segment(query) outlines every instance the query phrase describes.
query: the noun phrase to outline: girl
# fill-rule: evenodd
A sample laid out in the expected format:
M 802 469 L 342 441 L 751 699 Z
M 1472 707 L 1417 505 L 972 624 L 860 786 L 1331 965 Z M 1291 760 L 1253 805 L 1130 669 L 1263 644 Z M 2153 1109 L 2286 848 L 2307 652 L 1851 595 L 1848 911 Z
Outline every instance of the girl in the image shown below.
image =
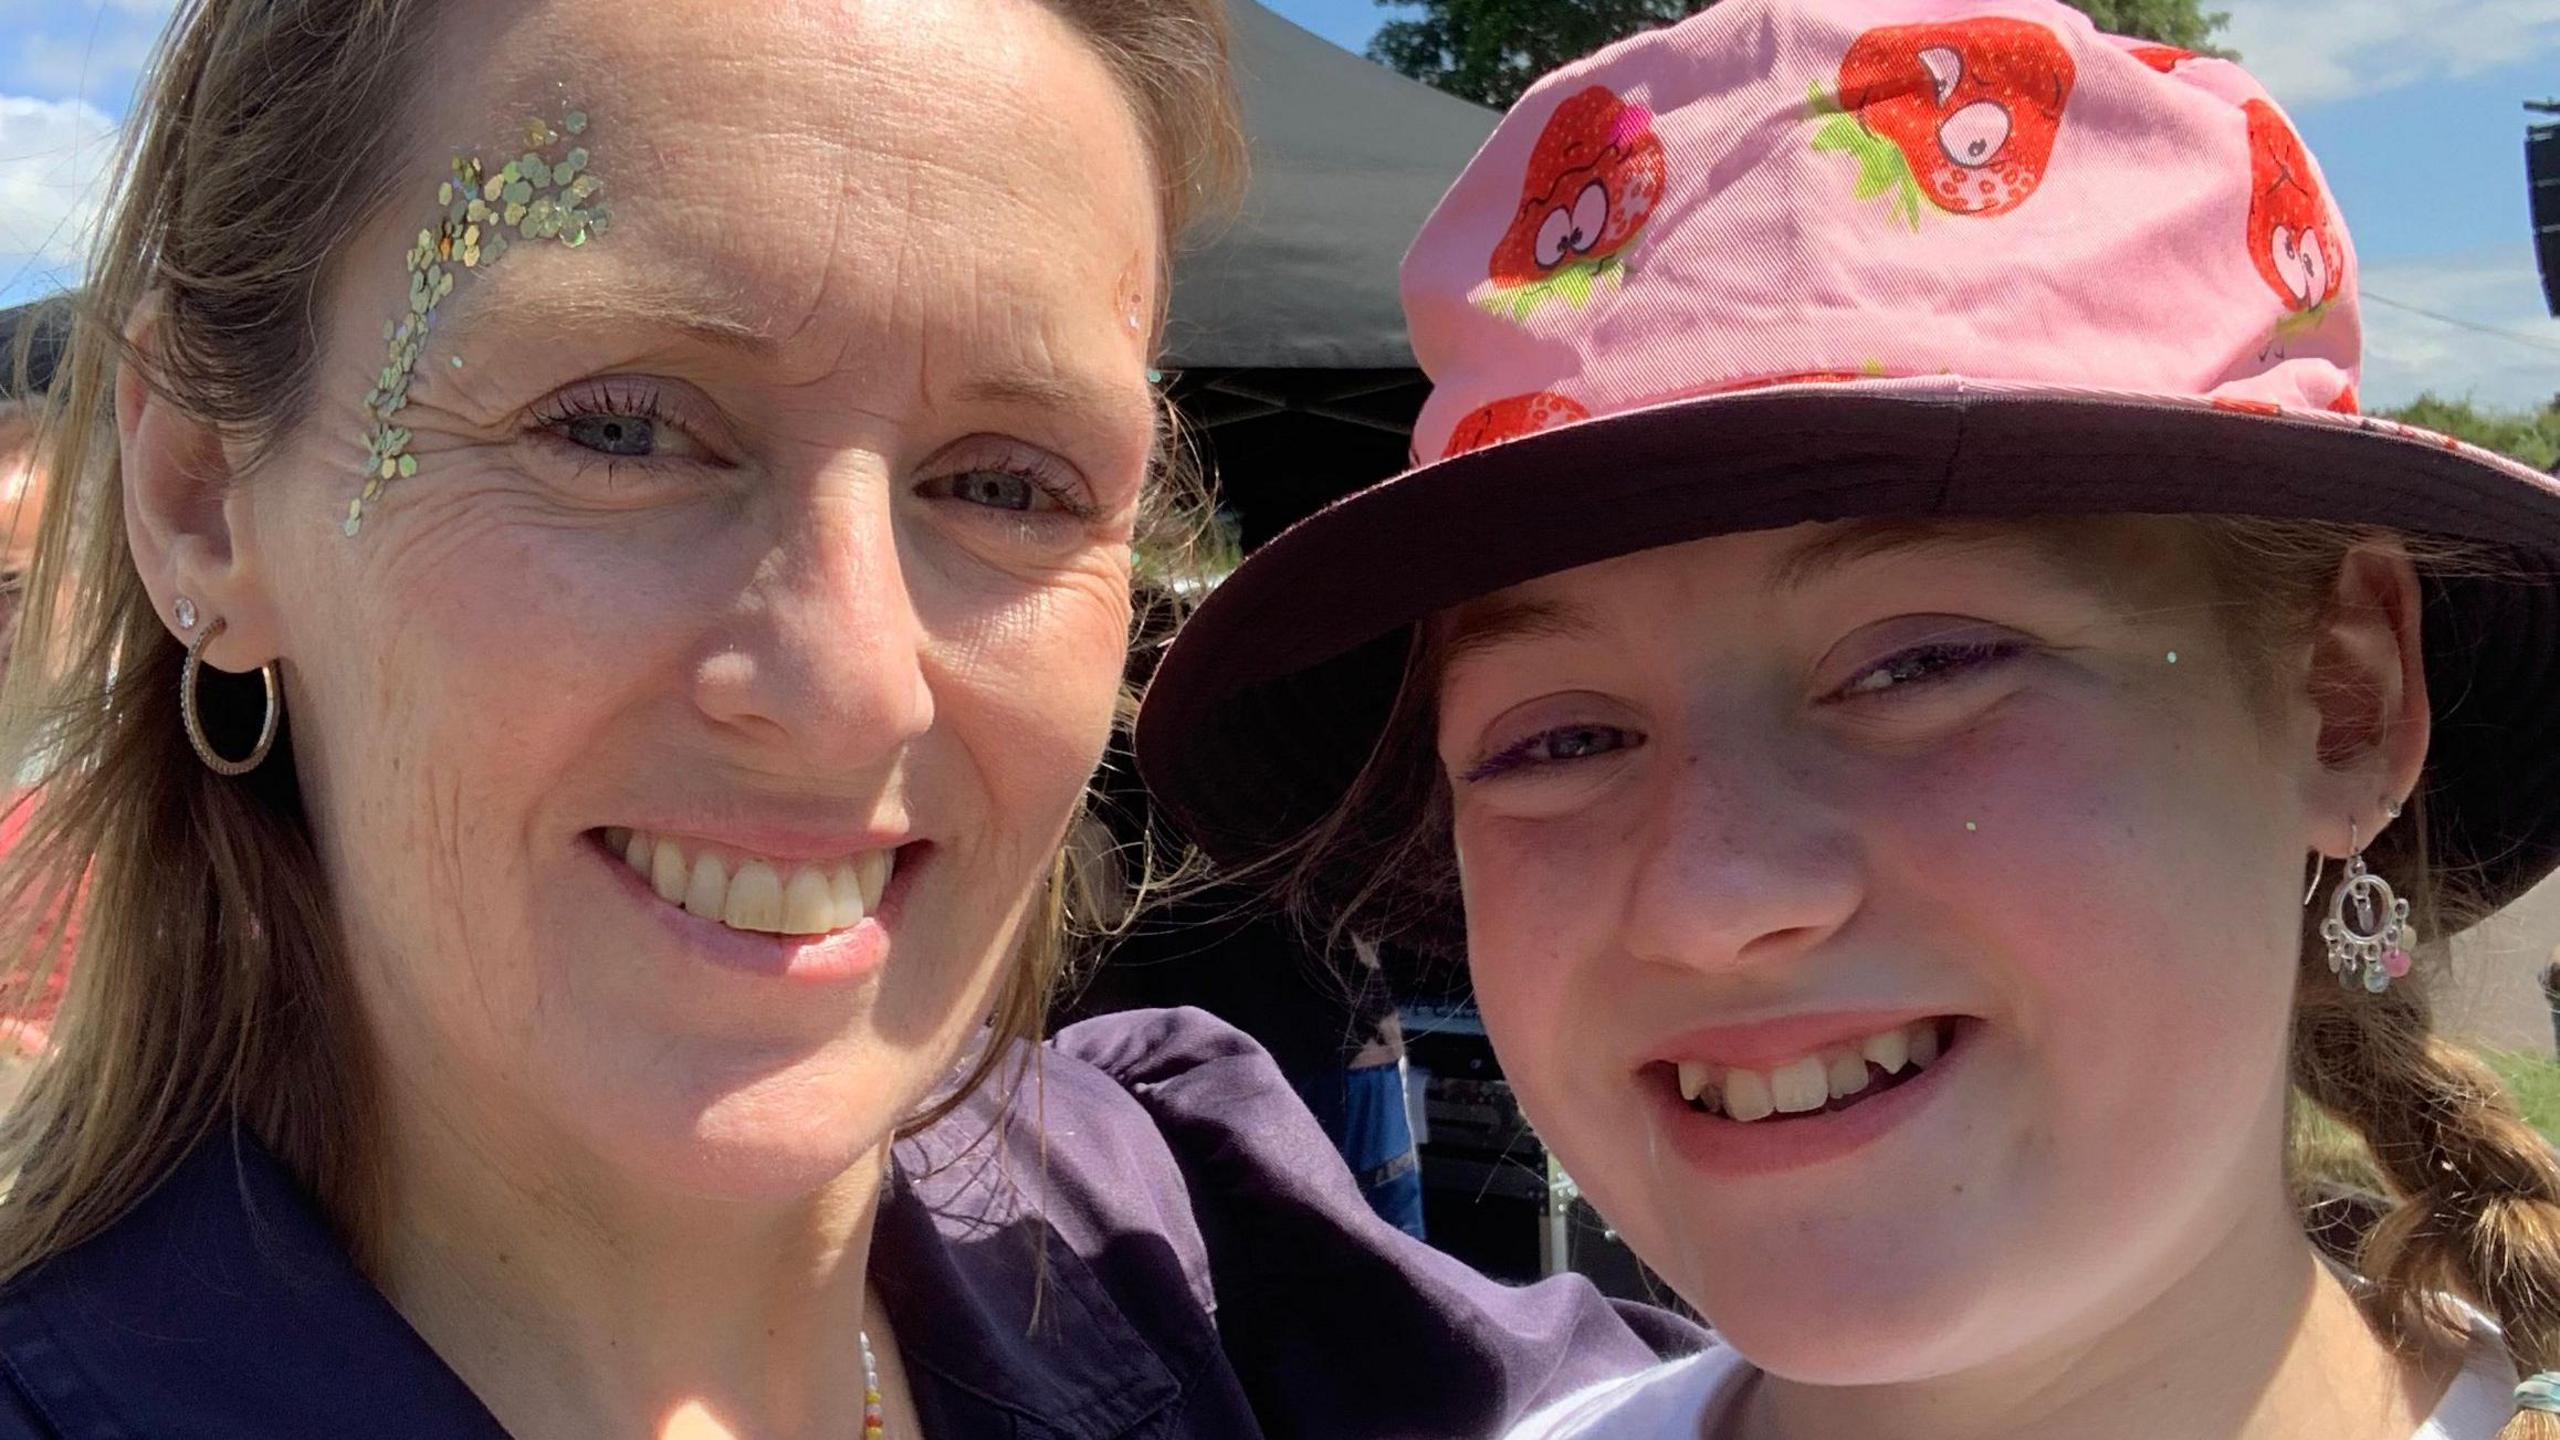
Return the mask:
M 1485 1018 L 1527 1112 L 1599 1209 L 1730 1345 L 1549 1406 L 1515 1435 L 2544 1438 L 2560 1431 L 2560 1170 L 2481 1065 L 2430 1032 L 2424 990 L 2448 934 L 2532 885 L 2560 851 L 2550 678 L 2560 497 L 2549 478 L 2441 438 L 2358 416 L 2356 262 L 2319 172 L 2282 115 L 2234 64 L 2116 39 L 2043 0 L 1731 0 L 1557 73 L 1526 96 L 1436 211 L 1404 267 L 1415 344 L 1437 387 L 1416 428 L 1421 468 L 1333 508 L 1258 552 L 1206 605 L 1163 665 L 1140 724 L 1140 756 L 1159 795 L 1222 858 L 1278 854 L 1296 891 L 1362 934 L 1462 931 Z M 2296 1117 L 2363 1141 L 2390 1203 L 2334 1263 L 2311 1240 L 2288 1136 Z

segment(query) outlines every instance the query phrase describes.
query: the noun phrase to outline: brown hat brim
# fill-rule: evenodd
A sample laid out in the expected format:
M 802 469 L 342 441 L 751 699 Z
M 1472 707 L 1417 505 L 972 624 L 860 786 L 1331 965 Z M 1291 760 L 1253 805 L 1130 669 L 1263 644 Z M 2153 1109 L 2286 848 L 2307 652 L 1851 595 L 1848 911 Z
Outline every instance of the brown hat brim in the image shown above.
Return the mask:
M 2494 905 L 2515 897 L 2560 863 L 2560 480 L 2387 423 L 2324 415 L 2245 413 L 2172 398 L 1971 386 L 1951 379 L 1942 389 L 1809 386 L 1687 400 L 1570 425 L 1418 468 L 1338 502 L 1270 541 L 1207 598 L 1166 655 L 1148 691 L 1135 736 L 1141 774 L 1166 814 L 1217 860 L 1250 860 L 1302 834 L 1336 807 L 1377 742 L 1404 671 L 1413 623 L 1457 603 L 1551 573 L 1654 547 L 1722 534 L 1849 519 L 2117 514 L 2216 514 L 2363 524 L 2493 546 L 2503 561 L 2488 576 L 2429 581 L 2424 642 L 2437 722 L 2426 797 L 2436 856 Z

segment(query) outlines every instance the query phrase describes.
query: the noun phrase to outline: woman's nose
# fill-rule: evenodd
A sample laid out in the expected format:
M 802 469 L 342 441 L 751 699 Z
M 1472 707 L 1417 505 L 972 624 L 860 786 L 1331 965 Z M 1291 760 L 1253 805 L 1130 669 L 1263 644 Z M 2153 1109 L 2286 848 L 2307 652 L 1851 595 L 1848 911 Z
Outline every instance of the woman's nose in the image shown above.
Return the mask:
M 757 570 L 727 645 L 706 660 L 697 675 L 697 703 L 715 722 L 768 743 L 789 745 L 830 770 L 853 770 L 887 761 L 932 726 L 936 706 L 925 663 L 929 637 L 909 585 L 892 507 L 881 498 L 839 494 L 792 516 Z
M 1726 970 L 1799 957 L 1821 945 L 1853 916 L 1863 897 L 1862 864 L 1852 831 L 1833 807 L 1781 759 L 1729 749 L 1692 751 L 1659 787 L 1635 841 L 1640 857 L 1628 900 L 1625 943 L 1630 953 L 1649 962 L 1701 970 Z

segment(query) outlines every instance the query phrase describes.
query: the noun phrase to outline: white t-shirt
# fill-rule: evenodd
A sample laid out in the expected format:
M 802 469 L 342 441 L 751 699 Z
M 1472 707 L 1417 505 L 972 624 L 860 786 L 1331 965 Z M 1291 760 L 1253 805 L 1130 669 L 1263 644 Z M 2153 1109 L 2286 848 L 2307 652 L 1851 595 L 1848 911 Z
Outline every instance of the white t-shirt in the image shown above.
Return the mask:
M 1507 1432 L 1506 1440 L 1686 1440 L 1716 1435 L 1761 1372 L 1730 1348 L 1715 1345 L 1702 1353 L 1581 1390 L 1535 1413 Z M 2516 1377 L 2494 1323 L 2469 1306 L 2461 1306 L 2472 1322 L 2473 1342 L 2465 1366 L 2412 1440 L 2491 1440 L 2513 1415 Z

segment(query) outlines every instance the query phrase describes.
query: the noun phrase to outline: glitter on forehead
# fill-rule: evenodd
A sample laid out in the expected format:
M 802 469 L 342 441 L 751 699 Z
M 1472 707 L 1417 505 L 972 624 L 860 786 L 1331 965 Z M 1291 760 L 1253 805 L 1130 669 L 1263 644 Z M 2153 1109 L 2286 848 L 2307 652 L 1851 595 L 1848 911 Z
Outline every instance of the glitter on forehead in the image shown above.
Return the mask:
M 407 257 L 409 292 L 405 313 L 384 325 L 385 363 L 366 399 L 364 483 L 360 494 L 351 500 L 342 530 L 349 538 L 358 535 L 368 506 L 378 500 L 388 482 L 415 476 L 419 462 L 408 450 L 411 431 L 394 423 L 408 402 L 421 349 L 460 271 L 476 270 L 501 258 L 514 241 L 553 242 L 576 249 L 608 230 L 611 215 L 605 206 L 590 204 L 604 183 L 588 171 L 588 151 L 573 146 L 554 160 L 547 152 L 586 130 L 588 118 L 583 111 L 569 111 L 558 125 L 543 119 L 529 120 L 521 134 L 527 150 L 492 171 L 480 156 L 455 155 L 451 178 L 436 188 L 437 221 L 420 232 Z M 458 355 L 450 363 L 457 370 L 465 363 Z

